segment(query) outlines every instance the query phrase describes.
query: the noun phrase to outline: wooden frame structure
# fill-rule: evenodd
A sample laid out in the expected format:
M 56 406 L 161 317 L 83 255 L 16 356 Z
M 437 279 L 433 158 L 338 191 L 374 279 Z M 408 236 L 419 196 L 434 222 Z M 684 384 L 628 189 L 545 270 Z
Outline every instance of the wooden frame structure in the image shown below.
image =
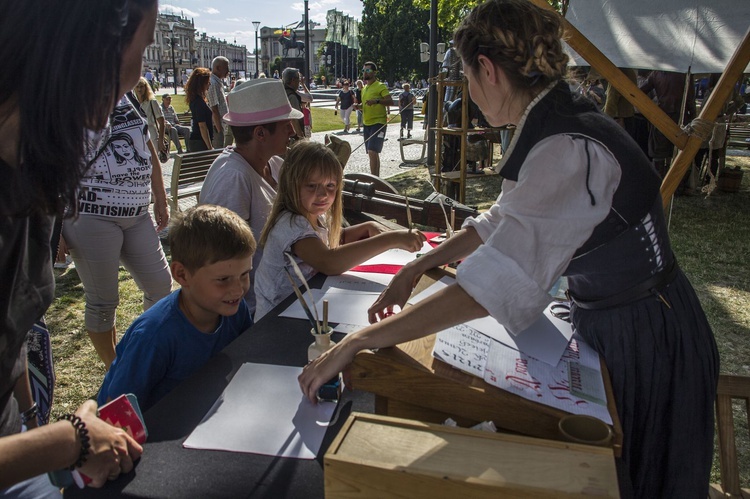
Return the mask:
M 694 135 L 688 135 L 675 123 L 633 83 L 600 51 L 577 29 L 563 17 L 563 21 L 567 43 L 582 57 L 627 100 L 638 108 L 646 118 L 668 138 L 680 151 L 674 159 L 670 168 L 662 183 L 661 192 L 663 203 L 666 207 L 702 143 L 702 139 Z M 730 95 L 735 82 L 739 79 L 750 61 L 750 29 L 748 29 L 742 41 L 735 51 L 712 93 L 702 108 L 698 118 L 711 122 L 715 121 L 724 103 Z M 554 11 L 546 0 L 529 0 L 539 7 Z

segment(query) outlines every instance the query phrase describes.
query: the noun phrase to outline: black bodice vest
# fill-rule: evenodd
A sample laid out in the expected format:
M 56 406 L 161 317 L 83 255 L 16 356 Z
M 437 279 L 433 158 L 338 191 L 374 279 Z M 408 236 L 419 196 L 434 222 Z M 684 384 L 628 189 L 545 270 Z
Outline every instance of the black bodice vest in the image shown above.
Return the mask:
M 505 178 L 516 181 L 530 150 L 543 139 L 558 134 L 567 134 L 578 140 L 595 141 L 605 146 L 614 156 L 621 168 L 621 179 L 614 195 L 609 213 L 603 221 L 596 226 L 591 236 L 577 251 L 565 272 L 571 292 L 581 299 L 596 300 L 629 288 L 649 278 L 671 263 L 673 258 L 666 229 L 659 192 L 660 180 L 650 162 L 630 136 L 613 120 L 598 111 L 589 100 L 571 95 L 566 83 L 560 82 L 547 93 L 530 111 L 510 149 L 500 173 Z M 588 191 L 592 203 L 605 202 L 591 193 L 587 184 L 575 187 Z M 586 168 L 595 169 L 600 165 L 589 163 Z

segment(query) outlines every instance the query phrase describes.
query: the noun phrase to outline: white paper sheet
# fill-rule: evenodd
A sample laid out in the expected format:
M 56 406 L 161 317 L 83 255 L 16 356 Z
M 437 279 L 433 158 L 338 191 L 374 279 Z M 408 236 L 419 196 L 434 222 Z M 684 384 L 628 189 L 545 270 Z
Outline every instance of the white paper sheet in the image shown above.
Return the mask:
M 469 321 L 466 325 L 509 347 L 527 354 L 552 366 L 556 366 L 560 359 L 573 334 L 572 328 L 570 324 L 553 316 L 548 307 L 534 324 L 517 335 L 512 335 L 503 326 L 490 316 Z M 440 290 L 455 282 L 455 278 L 445 277 L 409 300 L 409 303 L 414 304 L 430 296 Z
M 381 293 L 391 281 L 394 276 L 390 274 L 359 272 L 349 271 L 338 276 L 328 276 L 322 288 L 323 290 L 334 289 L 340 289 L 366 292 Z
M 230 451 L 306 459 L 315 459 L 336 406 L 332 403 L 311 404 L 300 392 L 297 379 L 303 368 L 285 366 L 245 363 L 240 368 L 215 404 L 183 444 L 187 448 Z
M 440 332 L 436 335 L 436 339 L 433 350 L 433 356 L 458 369 L 483 379 L 487 359 L 493 342 L 489 337 L 466 325 L 458 325 Z
M 417 258 L 417 255 L 426 253 L 432 250 L 433 248 L 429 243 L 425 242 L 420 250 L 413 253 L 400 249 L 390 249 L 364 262 L 359 265 L 404 265 Z
M 613 423 L 603 399 L 601 403 L 593 402 L 596 398 L 605 399 L 603 380 L 598 355 L 586 344 L 576 337 L 571 341 L 558 365 L 554 367 L 539 361 L 498 342 L 492 342 L 485 366 L 484 380 L 488 383 L 528 399 L 575 414 L 583 414 L 593 416 L 609 424 Z M 590 396 L 584 398 L 571 394 L 571 385 L 588 388 Z M 570 364 L 585 368 L 576 372 L 577 379 L 571 379 L 569 372 Z
M 329 300 L 329 309 L 328 322 L 333 323 L 341 323 L 365 326 L 369 324 L 367 310 L 375 301 L 380 293 L 359 292 L 332 288 L 325 291 L 313 289 L 312 294 L 322 321 L 322 300 Z M 278 316 L 291 318 L 308 319 L 298 300 L 291 305 Z M 309 299 L 306 293 L 305 300 Z

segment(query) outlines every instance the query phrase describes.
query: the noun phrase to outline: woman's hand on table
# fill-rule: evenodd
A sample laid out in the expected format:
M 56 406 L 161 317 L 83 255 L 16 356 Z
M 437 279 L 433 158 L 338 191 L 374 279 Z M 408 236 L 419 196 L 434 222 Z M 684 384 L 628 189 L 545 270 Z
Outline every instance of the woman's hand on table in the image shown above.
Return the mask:
M 372 324 L 392 315 L 394 306 L 397 305 L 401 308 L 405 305 L 413 290 L 422 274 L 421 272 L 416 272 L 407 265 L 402 268 L 394 277 L 386 288 L 368 310 L 368 320 Z
M 97 404 L 92 400 L 88 400 L 79 407 L 76 413 L 84 422 L 90 438 L 90 448 L 86 461 L 79 471 L 92 479 L 90 486 L 95 487 L 100 487 L 105 484 L 107 480 L 114 480 L 122 473 L 129 473 L 133 468 L 133 463 L 141 456 L 143 449 L 133 438 L 124 431 L 111 425 L 100 419 L 97 415 Z
M 303 394 L 313 403 L 317 403 L 317 394 L 320 387 L 339 373 L 343 371 L 353 360 L 357 352 L 356 348 L 352 346 L 352 342 L 345 339 L 339 343 L 303 368 L 303 372 L 298 376 L 298 381 Z

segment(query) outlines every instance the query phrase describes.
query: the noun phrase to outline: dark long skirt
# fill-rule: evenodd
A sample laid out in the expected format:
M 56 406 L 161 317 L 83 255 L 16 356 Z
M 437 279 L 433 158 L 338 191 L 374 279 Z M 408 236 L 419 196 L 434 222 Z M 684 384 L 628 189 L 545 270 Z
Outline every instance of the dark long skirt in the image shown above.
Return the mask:
M 681 270 L 674 282 L 662 292 L 672 309 L 655 298 L 650 297 L 626 306 L 604 310 L 585 310 L 572 306 L 571 316 L 577 331 L 604 359 L 611 376 L 615 400 L 624 435 L 622 458 L 617 460 L 618 478 L 622 497 L 657 498 L 707 498 L 714 443 L 714 403 L 719 372 L 719 358 L 713 335 L 694 290 Z

